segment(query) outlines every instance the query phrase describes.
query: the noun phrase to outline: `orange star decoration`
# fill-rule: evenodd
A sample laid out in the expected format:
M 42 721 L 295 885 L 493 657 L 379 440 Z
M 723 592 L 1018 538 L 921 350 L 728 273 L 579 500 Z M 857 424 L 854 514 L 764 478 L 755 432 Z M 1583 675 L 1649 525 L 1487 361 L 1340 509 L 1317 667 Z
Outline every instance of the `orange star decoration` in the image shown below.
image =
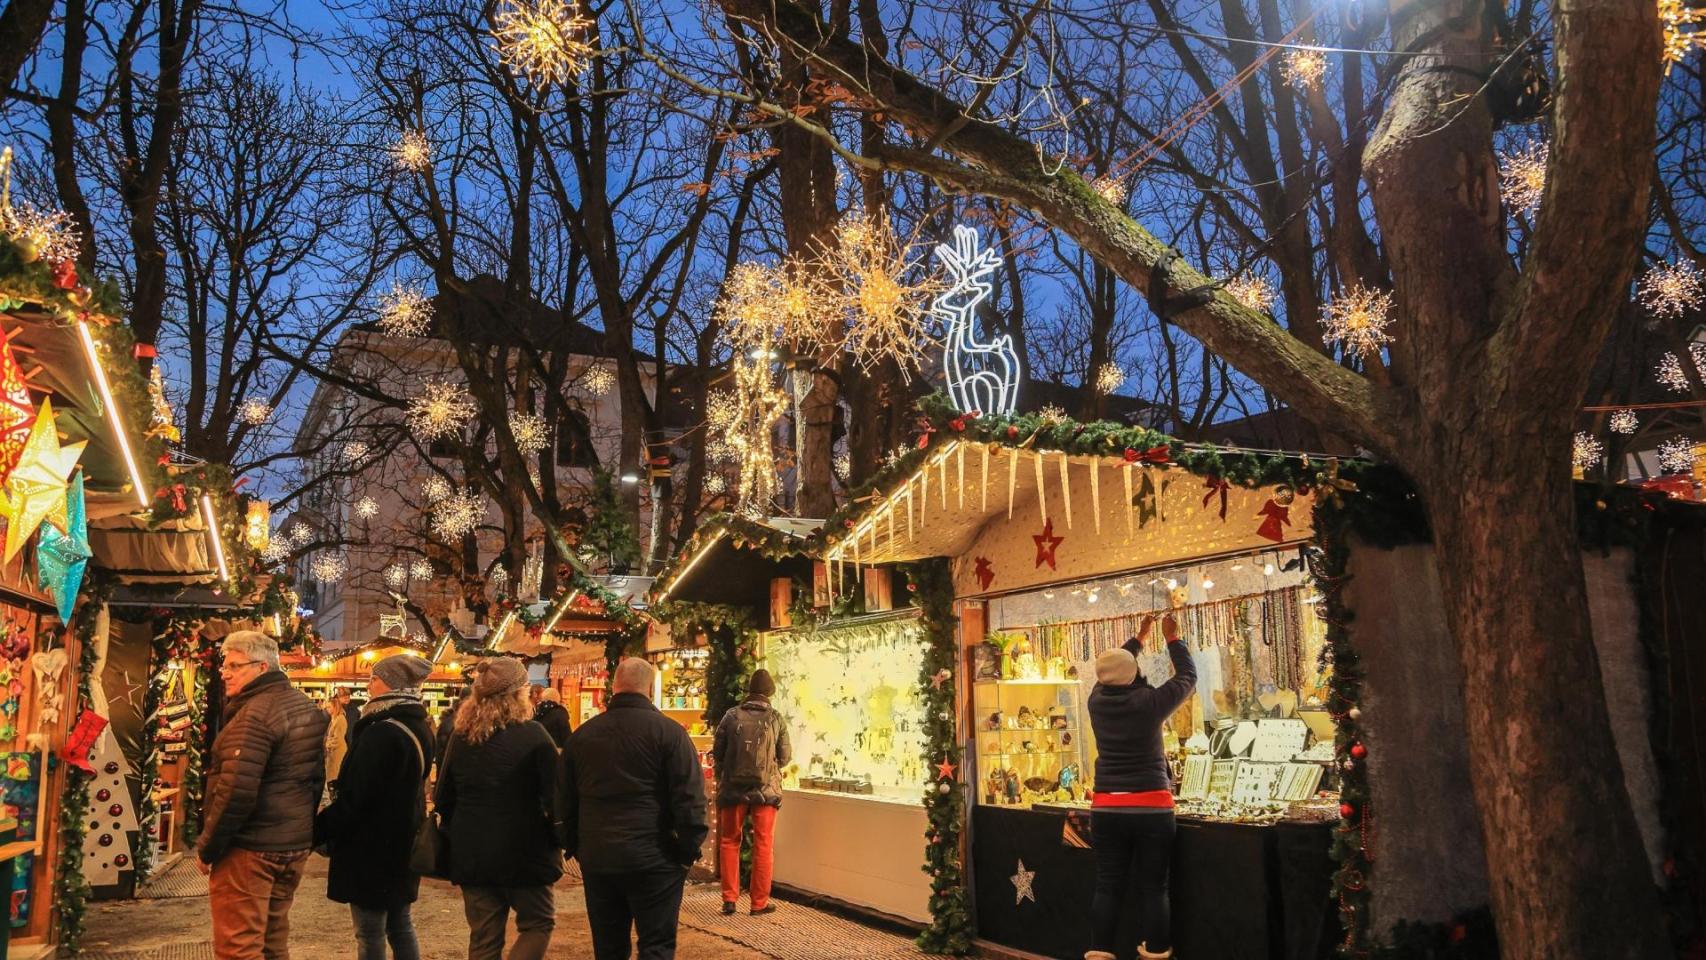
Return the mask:
M 945 759 L 936 765 L 940 779 L 945 780 L 950 780 L 954 778 L 956 769 L 956 765 Z
M 0 479 L 17 463 L 30 432 L 30 426 L 35 418 L 35 409 L 30 397 L 22 371 L 16 360 L 10 342 L 11 335 L 0 329 Z
M 4 509 L 7 522 L 4 561 L 8 565 L 45 520 L 51 520 L 63 530 L 66 522 L 68 479 L 75 468 L 87 441 L 61 447 L 50 400 L 44 399 L 19 458 L 4 483 Z

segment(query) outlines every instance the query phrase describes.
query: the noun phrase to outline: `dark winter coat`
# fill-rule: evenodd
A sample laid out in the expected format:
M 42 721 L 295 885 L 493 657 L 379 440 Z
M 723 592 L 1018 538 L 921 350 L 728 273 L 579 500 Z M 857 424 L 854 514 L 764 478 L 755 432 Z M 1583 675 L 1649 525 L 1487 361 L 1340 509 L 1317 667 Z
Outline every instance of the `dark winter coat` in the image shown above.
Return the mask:
M 694 746 L 684 728 L 658 711 L 649 699 L 635 692 L 613 695 L 606 712 L 583 723 L 571 736 L 562 757 L 560 794 L 564 810 L 560 836 L 565 852 L 577 858 L 585 872 L 631 872 L 679 869 L 698 860 L 708 829 L 704 778 Z
M 225 703 L 221 730 L 213 744 L 206 783 L 202 830 L 197 851 L 203 862 L 215 863 L 232 847 L 260 852 L 286 852 L 307 850 L 312 846 L 314 817 L 324 784 L 324 738 L 328 720 L 326 713 L 292 685 L 283 672 L 275 669 L 263 673 Z
M 418 894 L 418 877 L 408 869 L 413 840 L 425 813 L 423 783 L 432 759 L 433 733 L 425 708 L 417 698 L 385 697 L 361 717 L 356 744 L 344 761 L 335 801 L 316 817 L 316 841 L 328 843 L 330 856 L 327 896 L 333 901 L 377 909 L 414 902 Z
M 791 761 L 791 748 L 787 731 L 781 717 L 764 698 L 753 698 L 725 712 L 715 731 L 712 753 L 719 807 L 746 804 L 779 806 L 781 802 L 781 769 Z M 740 771 L 752 771 L 743 776 Z
M 449 708 L 442 713 L 439 720 L 436 737 L 435 762 L 442 768 L 443 759 L 453 734 L 454 720 L 457 711 L 463 700 L 459 698 L 451 704 Z
M 1098 752 L 1094 782 L 1097 793 L 1121 793 L 1171 789 L 1171 777 L 1165 755 L 1161 731 L 1163 723 L 1189 696 L 1196 683 L 1195 665 L 1184 642 L 1176 641 L 1166 644 L 1175 674 L 1157 688 L 1140 679 L 1127 686 L 1095 685 L 1088 698 L 1088 710 Z
M 459 735 L 453 735 L 435 791 L 434 804 L 449 834 L 451 867 L 449 880 L 460 886 L 539 886 L 552 884 L 562 875 L 562 857 L 554 831 L 557 751 L 545 729 L 531 720 L 504 727 L 479 744 L 471 744 Z
M 559 703 L 548 701 L 540 701 L 534 719 L 544 727 L 559 750 L 564 748 L 572 731 L 567 710 Z
M 352 701 L 344 703 L 343 711 L 346 723 L 345 732 L 346 748 L 353 747 L 358 723 L 361 718 L 362 706 Z

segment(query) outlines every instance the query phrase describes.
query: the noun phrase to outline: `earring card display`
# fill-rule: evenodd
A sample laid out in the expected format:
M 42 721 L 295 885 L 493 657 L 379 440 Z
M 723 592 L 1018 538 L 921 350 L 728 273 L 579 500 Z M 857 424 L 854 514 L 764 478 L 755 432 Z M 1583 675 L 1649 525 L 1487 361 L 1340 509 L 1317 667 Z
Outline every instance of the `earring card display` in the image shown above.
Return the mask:
M 1248 755 L 1254 760 L 1264 762 L 1283 763 L 1291 760 L 1305 749 L 1309 727 L 1300 719 L 1265 719 L 1257 722 L 1255 740 Z
M 1198 754 L 1188 756 L 1185 761 L 1179 796 L 1183 799 L 1198 800 L 1204 799 L 1208 795 L 1213 764 L 1210 757 Z
M 1273 799 L 1275 787 L 1284 771 L 1284 764 L 1242 760 L 1236 762 L 1236 770 L 1230 798 L 1235 804 L 1263 805 Z
M 1213 762 L 1207 793 L 1207 799 L 1229 800 L 1232 796 L 1238 768 L 1239 760 L 1218 760 Z
M 1322 766 L 1311 763 L 1289 763 L 1284 765 L 1284 771 L 1275 790 L 1274 799 L 1290 802 L 1296 802 L 1311 799 L 1317 790 L 1323 775 Z

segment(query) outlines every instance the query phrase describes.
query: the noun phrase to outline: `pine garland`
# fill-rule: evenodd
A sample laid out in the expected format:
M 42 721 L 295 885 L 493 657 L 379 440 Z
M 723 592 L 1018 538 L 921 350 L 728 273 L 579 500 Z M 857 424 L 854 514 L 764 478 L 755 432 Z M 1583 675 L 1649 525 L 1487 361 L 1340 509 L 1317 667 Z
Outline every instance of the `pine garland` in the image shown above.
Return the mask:
M 729 605 L 680 601 L 661 601 L 650 608 L 651 615 L 681 636 L 703 631 L 707 636 L 706 689 L 706 708 L 702 718 L 713 730 L 726 711 L 742 701 L 748 681 L 758 665 L 753 643 L 758 634 L 747 611 Z
M 908 586 L 922 611 L 925 645 L 919 681 L 928 741 L 924 761 L 933 770 L 943 763 L 950 765 L 950 776 L 935 775 L 923 798 L 927 820 L 924 872 L 931 876 L 930 910 L 933 921 L 916 939 L 918 947 L 926 953 L 965 956 L 973 952 L 973 926 L 964 879 L 962 830 L 965 818 L 965 791 L 961 778 L 963 758 L 957 732 L 955 667 L 958 660 L 951 571 L 947 560 L 935 559 L 907 565 Z
M 84 844 L 90 801 L 89 785 L 92 776 L 67 763 L 58 816 L 58 848 L 52 908 L 57 911 L 60 951 L 75 955 L 79 950 L 91 888 L 83 874 Z M 91 704 L 91 676 L 96 660 L 93 639 L 96 621 L 111 588 L 104 582 L 88 586 L 73 618 L 72 627 L 79 641 L 79 657 L 76 669 L 76 694 L 71 703 L 73 717 Z M 47 781 L 47 765 L 44 761 L 42 775 L 44 789 Z

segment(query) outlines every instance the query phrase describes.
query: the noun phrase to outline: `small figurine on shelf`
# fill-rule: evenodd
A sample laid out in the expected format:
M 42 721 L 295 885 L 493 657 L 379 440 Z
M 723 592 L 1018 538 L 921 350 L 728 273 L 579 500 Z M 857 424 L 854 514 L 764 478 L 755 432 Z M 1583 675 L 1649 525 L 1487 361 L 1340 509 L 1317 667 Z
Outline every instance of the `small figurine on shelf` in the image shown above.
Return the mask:
M 991 730 L 1000 730 L 1002 727 L 1002 713 L 999 709 L 990 714 L 984 724 L 984 729 Z
M 1021 796 L 1021 789 L 1019 777 L 1016 771 L 1010 771 L 1006 772 L 1005 785 L 1005 797 L 1008 804 L 1018 804 Z
M 1021 705 L 1018 714 L 1018 728 L 1027 730 L 1036 728 L 1036 717 L 1028 705 Z
M 986 802 L 991 805 L 995 805 L 1001 802 L 1001 798 L 1005 791 L 1006 776 L 1003 770 L 997 768 L 991 770 L 987 777 L 986 794 Z

